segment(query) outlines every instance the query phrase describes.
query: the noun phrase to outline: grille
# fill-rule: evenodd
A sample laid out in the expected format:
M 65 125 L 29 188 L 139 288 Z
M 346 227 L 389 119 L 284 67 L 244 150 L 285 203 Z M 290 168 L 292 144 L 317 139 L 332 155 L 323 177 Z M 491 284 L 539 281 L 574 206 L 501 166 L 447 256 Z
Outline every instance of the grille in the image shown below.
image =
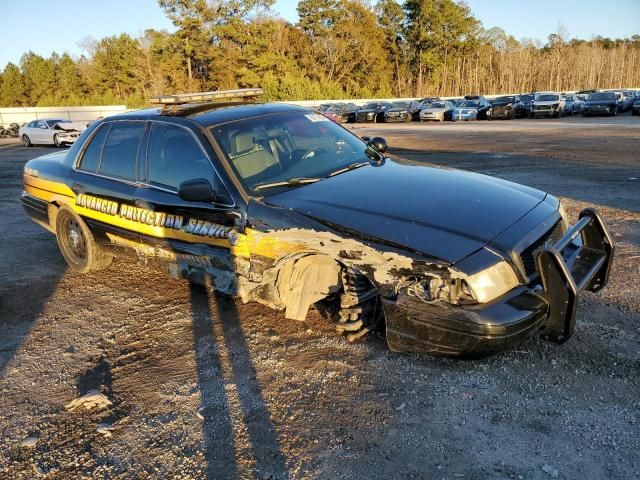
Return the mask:
M 530 245 L 522 252 L 520 256 L 525 272 L 528 277 L 532 277 L 536 272 L 536 265 L 535 258 L 538 250 L 545 245 L 548 240 L 552 240 L 555 244 L 563 235 L 561 221 L 558 221 L 555 225 L 538 239 Z

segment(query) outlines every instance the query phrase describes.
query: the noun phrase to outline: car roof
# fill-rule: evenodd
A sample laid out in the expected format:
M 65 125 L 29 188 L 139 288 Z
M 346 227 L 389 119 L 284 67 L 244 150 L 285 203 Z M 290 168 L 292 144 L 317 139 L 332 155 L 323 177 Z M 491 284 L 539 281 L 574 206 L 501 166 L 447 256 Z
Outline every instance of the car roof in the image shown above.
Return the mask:
M 133 111 L 107 117 L 107 120 L 129 119 L 134 120 L 167 119 L 174 117 L 187 118 L 207 127 L 242 119 L 277 113 L 304 111 L 311 111 L 307 108 L 284 103 L 257 103 L 230 102 L 226 103 L 216 103 L 181 105 L 177 108 L 170 109 L 157 107 Z

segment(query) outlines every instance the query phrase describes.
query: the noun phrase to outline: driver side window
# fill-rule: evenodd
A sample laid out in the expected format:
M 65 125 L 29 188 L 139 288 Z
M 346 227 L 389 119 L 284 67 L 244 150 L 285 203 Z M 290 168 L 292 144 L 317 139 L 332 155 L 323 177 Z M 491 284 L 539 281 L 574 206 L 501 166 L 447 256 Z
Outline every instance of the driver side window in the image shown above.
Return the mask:
M 189 131 L 181 127 L 162 123 L 153 123 L 151 128 L 147 153 L 147 165 L 146 178 L 150 184 L 177 191 L 180 185 L 185 181 L 202 178 L 208 180 L 220 198 L 226 198 L 231 204 L 231 198 L 214 169 L 207 155 Z

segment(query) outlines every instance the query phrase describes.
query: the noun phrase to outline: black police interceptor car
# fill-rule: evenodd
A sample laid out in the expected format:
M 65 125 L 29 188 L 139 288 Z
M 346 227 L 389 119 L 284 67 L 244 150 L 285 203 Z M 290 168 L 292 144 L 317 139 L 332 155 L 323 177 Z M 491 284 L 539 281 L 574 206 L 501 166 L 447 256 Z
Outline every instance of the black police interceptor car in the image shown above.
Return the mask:
M 377 327 L 384 327 L 390 349 L 453 356 L 483 356 L 503 349 L 538 330 L 555 342 L 565 341 L 573 334 L 579 291 L 597 291 L 606 285 L 614 246 L 597 212 L 588 208 L 575 225 L 569 226 L 558 199 L 538 190 L 483 175 L 433 166 L 418 166 L 384 156 L 386 145 L 382 138 L 361 139 L 313 110 L 290 105 L 250 103 L 230 100 L 260 94 L 255 89 L 159 97 L 161 107 L 105 118 L 91 125 L 70 150 L 34 159 L 25 164 L 22 202 L 29 216 L 56 235 L 61 252 L 71 269 L 83 273 L 107 267 L 113 259 L 131 253 L 156 262 L 172 275 L 209 285 L 219 291 L 285 311 L 286 318 L 303 320 L 313 304 L 337 320 L 337 328 L 352 340 Z

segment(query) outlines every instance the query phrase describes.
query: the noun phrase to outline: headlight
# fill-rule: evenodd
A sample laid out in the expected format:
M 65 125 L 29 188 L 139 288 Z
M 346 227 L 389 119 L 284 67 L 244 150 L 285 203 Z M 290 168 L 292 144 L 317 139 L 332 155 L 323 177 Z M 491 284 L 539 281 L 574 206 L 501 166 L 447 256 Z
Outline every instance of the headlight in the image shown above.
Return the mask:
M 559 108 L 559 104 L 553 104 L 552 106 L 554 109 L 558 109 Z
M 500 260 L 499 262 L 473 275 L 467 277 L 466 281 L 470 288 L 475 299 L 480 303 L 486 303 L 500 296 L 519 285 L 519 282 L 513 268 L 504 260 Z

